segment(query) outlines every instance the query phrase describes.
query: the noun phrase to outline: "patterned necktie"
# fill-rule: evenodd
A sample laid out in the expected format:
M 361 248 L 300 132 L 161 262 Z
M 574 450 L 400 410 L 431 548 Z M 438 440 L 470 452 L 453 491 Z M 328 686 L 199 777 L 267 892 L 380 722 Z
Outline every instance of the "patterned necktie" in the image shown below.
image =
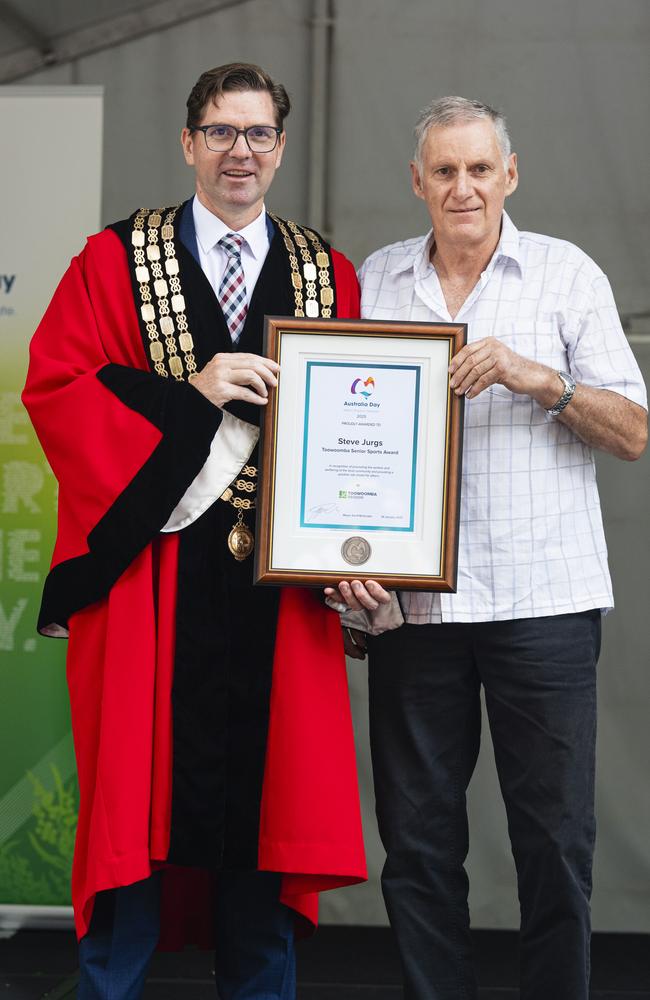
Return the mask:
M 247 312 L 245 279 L 241 259 L 241 250 L 244 239 L 237 234 L 229 233 L 219 240 L 219 244 L 227 254 L 228 259 L 227 264 L 220 286 L 218 296 L 231 336 L 233 343 L 237 344 L 243 328 Z

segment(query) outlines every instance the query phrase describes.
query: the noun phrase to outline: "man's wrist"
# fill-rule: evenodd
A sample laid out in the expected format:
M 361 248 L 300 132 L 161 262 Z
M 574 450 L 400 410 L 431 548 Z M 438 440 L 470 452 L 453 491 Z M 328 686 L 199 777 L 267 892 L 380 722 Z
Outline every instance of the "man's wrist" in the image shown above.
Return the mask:
M 548 411 L 557 405 L 565 390 L 565 384 L 558 371 L 544 365 L 535 365 L 536 369 L 534 383 L 529 394 L 544 409 Z

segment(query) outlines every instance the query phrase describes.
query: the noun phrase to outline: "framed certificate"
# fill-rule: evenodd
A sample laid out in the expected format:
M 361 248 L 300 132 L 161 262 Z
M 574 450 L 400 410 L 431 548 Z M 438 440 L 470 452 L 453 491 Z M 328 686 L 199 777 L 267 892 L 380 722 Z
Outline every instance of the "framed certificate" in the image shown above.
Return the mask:
M 255 582 L 265 584 L 330 585 L 344 579 L 374 579 L 391 588 L 454 592 L 456 584 L 463 403 L 449 388 L 448 364 L 466 341 L 466 325 L 266 317 L 265 354 L 281 363 L 277 389 L 271 391 L 263 416 L 257 520 Z

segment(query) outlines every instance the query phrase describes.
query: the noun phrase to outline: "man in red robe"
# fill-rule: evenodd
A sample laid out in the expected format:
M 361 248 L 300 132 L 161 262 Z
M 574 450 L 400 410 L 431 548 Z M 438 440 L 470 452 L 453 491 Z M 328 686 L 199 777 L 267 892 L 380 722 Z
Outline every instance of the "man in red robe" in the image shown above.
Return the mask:
M 283 156 L 289 100 L 285 90 L 256 65 L 232 64 L 203 73 L 190 94 L 182 142 L 185 159 L 195 172 L 196 196 L 179 207 L 140 211 L 91 238 L 63 279 L 33 340 L 24 400 L 60 486 L 59 531 L 38 625 L 44 635 L 69 635 L 68 675 L 81 804 L 71 887 L 80 949 L 80 1000 L 137 1000 L 160 933 L 166 942 L 201 938 L 200 910 L 208 902 L 217 949 L 216 978 L 221 1000 L 290 999 L 295 995 L 294 923 L 317 920 L 317 891 L 363 880 L 365 871 L 350 715 L 339 621 L 316 592 L 253 587 L 251 558 L 259 414 L 276 382 L 277 364 L 262 356 L 263 316 L 271 314 L 358 317 L 358 287 L 352 265 L 312 231 L 267 214 L 263 200 Z

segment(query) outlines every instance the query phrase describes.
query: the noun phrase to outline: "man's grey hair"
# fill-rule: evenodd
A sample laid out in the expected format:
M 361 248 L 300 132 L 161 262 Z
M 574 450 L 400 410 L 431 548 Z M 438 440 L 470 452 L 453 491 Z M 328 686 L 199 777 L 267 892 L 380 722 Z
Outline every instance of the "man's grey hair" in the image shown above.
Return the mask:
M 511 153 L 511 144 L 504 115 L 487 104 L 457 96 L 446 96 L 433 101 L 422 111 L 415 127 L 415 143 L 414 160 L 420 169 L 422 164 L 422 151 L 428 132 L 432 127 L 452 125 L 486 119 L 493 123 L 505 166 Z

